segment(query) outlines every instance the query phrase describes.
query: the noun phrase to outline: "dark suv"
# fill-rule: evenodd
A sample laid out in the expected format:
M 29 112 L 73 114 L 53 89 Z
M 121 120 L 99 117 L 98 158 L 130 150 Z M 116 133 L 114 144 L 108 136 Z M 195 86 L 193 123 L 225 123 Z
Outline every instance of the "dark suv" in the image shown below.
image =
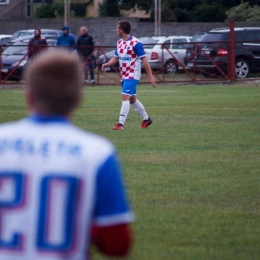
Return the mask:
M 186 51 L 186 55 L 184 61 L 187 67 L 193 68 L 197 68 L 201 71 L 205 71 L 207 73 L 212 73 L 212 72 L 220 74 L 220 69 L 227 74 L 228 68 L 228 42 L 230 38 L 230 28 L 221 28 L 208 31 L 201 39 L 199 43 L 189 47 Z M 251 73 L 260 72 L 260 28 L 252 27 L 247 28 L 235 28 L 235 69 L 237 78 L 245 78 Z

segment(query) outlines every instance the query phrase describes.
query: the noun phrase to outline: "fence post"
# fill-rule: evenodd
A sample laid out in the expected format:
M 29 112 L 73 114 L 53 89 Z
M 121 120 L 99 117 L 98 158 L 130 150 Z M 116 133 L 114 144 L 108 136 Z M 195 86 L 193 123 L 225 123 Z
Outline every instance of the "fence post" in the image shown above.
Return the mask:
M 229 77 L 232 83 L 236 81 L 235 64 L 235 43 L 234 26 L 234 20 L 230 20 L 229 22 L 230 32 L 229 50 L 229 57 L 228 55 L 229 61 Z

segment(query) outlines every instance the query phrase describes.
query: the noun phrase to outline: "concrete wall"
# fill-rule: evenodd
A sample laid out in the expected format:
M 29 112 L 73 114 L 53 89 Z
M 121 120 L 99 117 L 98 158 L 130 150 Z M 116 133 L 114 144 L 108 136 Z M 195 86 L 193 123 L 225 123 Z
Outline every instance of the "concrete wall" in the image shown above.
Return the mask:
M 89 34 L 94 37 L 96 45 L 107 46 L 114 46 L 118 38 L 115 31 L 117 22 L 123 18 L 100 18 L 92 19 L 78 18 L 70 20 L 70 29 L 73 34 L 78 35 L 79 28 L 82 26 L 87 26 L 89 30 Z M 38 19 L 34 18 L 22 19 L 0 19 L 0 34 L 11 34 L 18 30 L 39 28 L 54 29 L 62 29 L 65 20 L 56 18 L 54 19 Z M 213 28 L 228 27 L 229 25 L 228 21 L 223 23 L 163 23 L 161 27 L 161 35 L 193 35 L 196 31 L 215 29 Z M 154 35 L 155 28 L 154 27 L 154 23 L 144 22 L 140 22 L 138 18 L 126 18 L 132 24 L 132 33 L 137 37 Z M 235 27 L 260 27 L 260 21 L 256 22 L 235 22 Z

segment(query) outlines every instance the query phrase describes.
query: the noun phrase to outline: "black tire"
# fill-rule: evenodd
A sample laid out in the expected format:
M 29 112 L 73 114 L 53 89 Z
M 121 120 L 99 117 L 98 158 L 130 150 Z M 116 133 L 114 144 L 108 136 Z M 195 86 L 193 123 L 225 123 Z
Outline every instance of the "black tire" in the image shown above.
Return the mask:
M 244 78 L 248 77 L 248 76 L 250 72 L 250 67 L 248 62 L 244 59 L 237 59 L 235 65 L 235 69 L 236 77 L 239 78 Z
M 165 73 L 170 74 L 175 74 L 178 68 L 178 67 L 174 61 L 172 60 L 168 60 L 165 64 L 164 68 L 165 72 Z

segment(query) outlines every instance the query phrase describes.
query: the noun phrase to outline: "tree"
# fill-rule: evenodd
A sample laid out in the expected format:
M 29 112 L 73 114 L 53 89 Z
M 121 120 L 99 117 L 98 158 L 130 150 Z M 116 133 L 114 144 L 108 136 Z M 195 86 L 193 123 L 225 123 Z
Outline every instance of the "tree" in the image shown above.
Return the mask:
M 107 17 L 105 16 L 112 17 L 118 17 L 120 16 L 120 12 L 118 2 L 113 0 L 104 0 L 104 2 L 103 3 L 99 3 L 99 12 L 101 17 Z
M 35 17 L 38 18 L 51 18 L 62 17 L 64 14 L 64 9 L 62 5 L 58 4 L 44 4 L 40 6 L 36 9 Z
M 225 8 L 222 6 L 218 4 L 210 4 L 212 5 L 207 4 L 203 4 L 199 6 L 198 6 L 193 13 L 193 21 L 198 22 L 221 22 L 225 21 L 226 17 Z
M 119 3 L 120 9 L 127 10 L 131 9 L 135 7 L 136 7 L 140 10 L 144 10 L 144 11 L 148 12 L 152 10 L 153 10 L 154 1 L 150 0 L 120 0 Z
M 249 2 L 245 2 L 233 8 L 226 12 L 227 16 L 227 20 L 234 19 L 232 20 L 239 21 L 260 21 L 260 7 L 255 5 L 256 6 L 251 7 L 249 4 Z

